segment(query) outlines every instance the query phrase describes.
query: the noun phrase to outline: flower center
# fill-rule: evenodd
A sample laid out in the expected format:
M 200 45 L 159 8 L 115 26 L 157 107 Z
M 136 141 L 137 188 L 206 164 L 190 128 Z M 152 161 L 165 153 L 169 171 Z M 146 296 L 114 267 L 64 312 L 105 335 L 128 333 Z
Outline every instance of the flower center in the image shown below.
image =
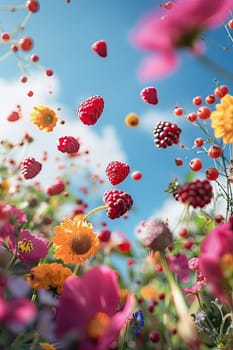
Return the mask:
M 106 313 L 100 312 L 98 312 L 92 316 L 87 323 L 86 328 L 87 334 L 88 336 L 91 340 L 96 342 L 105 332 L 110 322 L 110 318 Z
M 181 36 L 177 38 L 176 43 L 175 41 L 175 46 L 178 48 L 192 48 L 194 43 L 201 31 L 201 29 L 197 27 L 198 28 L 193 28 L 186 31 L 184 30 Z
M 85 254 L 91 249 L 92 245 L 92 241 L 91 236 L 86 233 L 79 233 L 78 235 L 74 235 L 74 236 L 71 241 L 71 251 L 75 254 L 80 255 Z
M 45 113 L 43 116 L 43 123 L 47 125 L 52 124 L 54 120 L 54 119 L 53 115 L 49 113 Z
M 33 249 L 33 245 L 31 240 L 27 240 L 26 238 L 22 239 L 24 240 L 18 241 L 18 251 L 21 253 L 28 253 L 32 251 Z

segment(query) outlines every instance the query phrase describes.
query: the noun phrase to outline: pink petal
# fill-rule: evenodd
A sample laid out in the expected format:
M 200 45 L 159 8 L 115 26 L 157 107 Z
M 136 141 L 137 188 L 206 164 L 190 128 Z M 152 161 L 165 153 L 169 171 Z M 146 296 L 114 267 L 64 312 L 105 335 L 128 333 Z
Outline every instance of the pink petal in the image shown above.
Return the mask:
M 176 55 L 174 50 L 174 52 L 162 53 L 155 55 L 151 55 L 145 59 L 144 60 L 140 66 L 139 69 L 138 75 L 140 80 L 145 82 L 150 81 L 155 79 L 159 79 L 172 73 L 177 69 L 179 63 L 179 59 L 177 55 Z

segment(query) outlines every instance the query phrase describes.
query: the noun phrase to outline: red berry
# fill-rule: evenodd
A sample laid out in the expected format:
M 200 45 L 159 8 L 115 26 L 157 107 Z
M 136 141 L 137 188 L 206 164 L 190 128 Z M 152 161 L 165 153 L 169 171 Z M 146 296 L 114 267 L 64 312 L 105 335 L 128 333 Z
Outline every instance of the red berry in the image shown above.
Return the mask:
M 27 81 L 27 77 L 26 76 L 22 76 L 20 79 L 20 80 L 22 83 L 26 83 Z
M 183 227 L 179 232 L 179 237 L 182 237 L 183 238 L 187 236 L 189 232 L 187 228 L 185 227 Z
M 34 94 L 32 90 L 29 90 L 27 94 L 29 97 L 32 97 L 33 95 Z
M 155 87 L 147 87 L 143 89 L 142 89 L 140 93 L 140 96 L 142 100 L 146 103 L 154 105 L 158 104 L 158 102 L 157 91 Z
M 26 2 L 26 6 L 28 10 L 29 11 L 34 13 L 38 11 L 40 7 L 40 5 L 38 1 L 36 0 L 29 0 Z
M 175 107 L 174 110 L 174 115 L 180 117 L 178 116 L 182 116 L 184 112 L 183 108 L 179 107 Z
M 107 166 L 105 170 L 106 175 L 107 175 L 109 181 L 112 185 L 116 185 L 122 182 L 128 175 L 130 171 L 130 169 L 129 165 L 123 162 L 117 161 L 111 161 Z
M 22 51 L 29 51 L 31 50 L 33 46 L 33 42 L 32 38 L 28 37 L 24 37 L 20 39 L 19 42 L 19 46 Z
M 11 49 L 13 52 L 17 52 L 19 48 L 18 45 L 14 44 L 11 45 Z
M 35 160 L 35 158 L 31 157 L 27 157 L 29 158 L 25 158 L 21 164 L 21 173 L 25 179 L 31 179 L 33 178 L 41 171 L 42 165 L 41 163 Z
M 100 96 L 93 96 L 88 98 L 79 104 L 77 113 L 79 117 L 83 124 L 89 125 L 93 125 L 97 122 L 103 111 L 104 107 L 104 101 L 102 97 Z
M 192 182 L 185 183 L 184 185 L 179 186 L 175 196 L 176 199 L 181 202 L 189 205 L 195 208 L 199 207 L 202 208 L 208 204 L 209 204 L 213 195 L 213 190 L 211 185 L 209 181 L 207 180 L 203 180 L 197 179 Z
M 46 191 L 48 195 L 52 196 L 55 195 L 59 194 L 63 192 L 65 188 L 65 186 L 62 180 L 58 179 L 56 183 L 48 187 Z
M 98 235 L 98 237 L 101 242 L 105 242 L 109 241 L 109 240 L 111 236 L 111 232 L 108 228 L 104 228 Z
M 214 93 L 217 98 L 221 98 L 225 96 L 228 92 L 228 87 L 226 85 L 223 85 L 216 87 L 214 91 Z
M 211 109 L 210 108 L 206 106 L 203 106 L 199 108 L 197 112 L 197 115 L 199 119 L 204 120 L 208 119 L 209 118 L 211 113 Z
M 228 27 L 231 29 L 233 29 L 233 19 L 232 19 L 228 21 Z
M 50 77 L 50 76 L 54 76 L 52 75 L 54 74 L 52 69 L 46 69 L 45 74 Z
M 21 117 L 21 113 L 18 111 L 13 111 L 7 116 L 7 120 L 11 122 L 13 122 L 19 120 Z
M 202 100 L 201 96 L 197 96 L 193 98 L 193 104 L 196 106 L 200 106 L 202 104 Z
M 178 166 L 182 166 L 183 165 L 183 161 L 182 158 L 176 158 L 175 160 L 175 164 Z
M 217 169 L 215 168 L 208 168 L 205 173 L 206 177 L 206 179 L 209 179 L 207 180 L 213 181 L 217 179 L 219 175 L 219 173 Z
M 57 149 L 62 152 L 65 153 L 75 153 L 79 151 L 80 145 L 76 138 L 75 138 L 71 136 L 63 136 L 65 137 L 60 137 L 57 142 Z
M 133 173 L 132 171 L 131 177 L 134 181 L 138 181 L 141 180 L 143 175 L 142 176 L 142 172 L 138 171 L 134 171 Z
M 129 210 L 130 210 L 133 204 L 133 200 L 131 196 L 127 193 L 117 189 L 113 189 L 106 191 L 103 196 L 103 200 L 108 207 L 107 211 L 107 215 L 110 219 L 114 219 L 118 218 L 123 215 Z
M 161 337 L 159 333 L 155 331 L 154 331 L 149 334 L 149 338 L 152 343 L 158 343 L 160 341 Z
M 39 56 L 37 54 L 33 54 L 31 57 L 31 61 L 34 62 L 34 63 L 39 61 Z
M 192 247 L 194 243 L 191 239 L 188 239 L 183 242 L 183 247 L 188 250 L 190 250 Z
M 197 118 L 197 114 L 193 112 L 194 113 L 190 113 L 186 116 L 186 120 L 190 121 L 191 122 L 195 122 Z
M 104 40 L 100 40 L 98 41 L 94 43 L 93 43 L 91 47 L 94 52 L 101 57 L 107 57 L 107 45 L 105 41 Z
M 127 253 L 129 252 L 131 248 L 131 244 L 130 241 L 126 240 L 122 241 L 124 242 L 118 244 L 117 246 L 118 250 L 122 253 Z
M 202 162 L 199 158 L 196 158 L 192 159 L 189 163 L 189 165 L 192 171 L 198 171 L 202 169 Z
M 218 224 L 225 222 L 224 221 L 224 216 L 221 214 L 217 214 L 216 216 L 215 214 L 214 220 L 215 218 L 215 223 Z
M 212 94 L 211 94 L 207 96 L 205 100 L 207 104 L 213 104 L 214 103 L 216 99 L 214 95 Z
M 208 150 L 208 156 L 212 158 L 217 158 L 221 157 L 222 153 L 222 149 L 219 145 L 215 144 L 211 146 Z
M 163 121 L 159 121 L 156 125 L 153 130 L 154 140 L 155 146 L 158 148 L 166 148 L 174 144 L 178 144 L 181 131 L 181 129 L 175 124 L 171 124 L 173 123 Z
M 202 147 L 204 143 L 204 141 L 200 136 L 198 139 L 197 137 L 194 141 L 194 145 L 197 147 Z
M 10 40 L 10 34 L 6 32 L 3 32 L 1 35 L 1 39 L 4 41 L 6 41 Z

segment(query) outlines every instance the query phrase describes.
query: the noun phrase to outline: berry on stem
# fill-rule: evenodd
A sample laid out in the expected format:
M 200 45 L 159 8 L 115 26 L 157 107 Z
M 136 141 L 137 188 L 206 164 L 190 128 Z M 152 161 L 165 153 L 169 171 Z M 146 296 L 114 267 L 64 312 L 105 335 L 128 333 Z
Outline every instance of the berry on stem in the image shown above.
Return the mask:
M 206 179 L 211 180 L 209 181 L 213 181 L 217 179 L 219 175 L 219 173 L 217 169 L 215 168 L 208 168 L 205 173 Z
M 211 185 L 209 181 L 207 180 L 203 180 L 197 179 L 192 182 L 185 183 L 184 185 L 179 186 L 174 196 L 177 200 L 194 208 L 198 207 L 202 208 L 208 204 L 209 204 L 212 198 L 213 194 L 213 190 Z
M 106 214 L 111 219 L 115 219 L 120 217 L 125 214 L 128 210 L 130 210 L 133 204 L 133 200 L 131 196 L 127 193 L 123 191 L 116 189 L 111 189 L 107 191 L 106 191 L 103 196 L 103 200 L 108 207 Z
M 202 161 L 198 158 L 193 158 L 189 163 L 189 165 L 192 171 L 196 171 L 194 172 L 201 170 L 202 168 Z
M 216 144 L 212 145 L 208 150 L 208 155 L 210 158 L 214 158 L 215 159 L 221 157 L 222 153 L 222 149 L 221 146 L 220 146 Z

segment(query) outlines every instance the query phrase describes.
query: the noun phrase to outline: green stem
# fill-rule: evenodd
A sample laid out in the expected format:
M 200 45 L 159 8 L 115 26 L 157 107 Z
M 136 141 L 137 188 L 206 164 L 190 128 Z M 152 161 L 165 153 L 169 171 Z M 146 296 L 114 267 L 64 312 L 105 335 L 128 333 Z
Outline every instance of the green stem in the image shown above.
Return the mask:
M 84 221 L 85 220 L 90 216 L 96 213 L 96 212 L 104 210 L 108 208 L 108 205 L 102 205 L 104 206 L 100 206 L 96 208 L 95 208 L 90 211 L 85 215 L 83 217 Z
M 30 350 L 35 350 L 39 340 L 40 336 L 38 332 L 35 332 L 35 334 L 31 345 L 29 349 Z
M 204 56 L 199 56 L 198 55 L 197 60 L 201 63 L 206 67 L 222 77 L 224 79 L 232 83 L 233 83 L 233 74 L 227 70 L 226 70 L 222 67 L 221 67 L 210 59 L 208 57 Z
M 73 271 L 73 275 L 78 275 L 79 272 L 81 267 L 81 264 L 76 264 Z

